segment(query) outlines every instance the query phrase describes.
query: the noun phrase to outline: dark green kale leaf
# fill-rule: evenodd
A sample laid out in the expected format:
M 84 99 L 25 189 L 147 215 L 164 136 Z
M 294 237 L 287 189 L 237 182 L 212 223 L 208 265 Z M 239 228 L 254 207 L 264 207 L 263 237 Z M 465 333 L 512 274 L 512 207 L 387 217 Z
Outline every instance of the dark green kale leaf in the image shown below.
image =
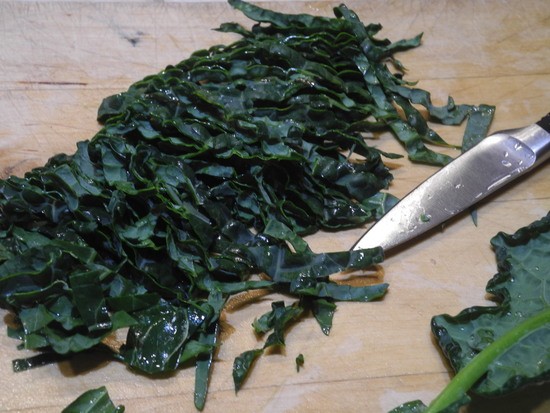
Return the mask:
M 304 358 L 303 354 L 300 353 L 295 359 L 296 367 L 297 372 L 299 372 L 300 368 L 302 368 L 305 362 L 305 358 Z
M 322 298 L 317 298 L 312 300 L 311 309 L 312 307 L 312 312 L 320 327 L 322 331 L 325 335 L 329 335 L 332 325 L 333 317 L 336 309 L 336 305 L 332 302 Z
M 422 401 L 418 400 L 414 400 L 414 401 L 407 402 L 393 409 L 392 409 L 390 413 L 425 413 L 427 407 Z
M 304 309 L 297 303 L 286 307 L 283 301 L 272 302 L 272 310 L 269 312 L 263 315 L 253 323 L 253 328 L 257 334 L 263 334 L 273 330 L 273 331 L 267 338 L 264 345 L 264 349 L 273 346 L 285 346 L 284 333 L 288 324 L 300 317 Z
M 425 411 L 430 412 L 458 412 L 459 407 L 469 402 L 468 393 L 489 396 L 499 396 L 511 393 L 525 386 L 543 383 L 550 380 L 550 299 L 548 293 L 550 285 L 550 274 L 547 270 L 550 266 L 550 213 L 548 215 L 511 235 L 500 233 L 492 239 L 491 243 L 495 250 L 499 272 L 489 281 L 486 291 L 494 297 L 498 305 L 485 307 L 477 306 L 463 310 L 457 316 L 441 315 L 432 318 L 432 330 L 442 350 L 457 373 L 451 382 L 429 406 L 422 410 L 423 403 L 417 401 L 399 408 L 391 412 Z
M 196 369 L 196 375 L 194 395 L 194 402 L 195 406 L 198 410 L 202 410 L 205 406 L 214 354 L 219 338 L 219 324 L 211 324 L 209 328 L 211 330 L 200 335 L 198 339 L 198 344 L 208 349 L 208 351 L 204 352 L 199 348 L 200 352 L 198 351 L 192 354 L 196 359 L 195 367 Z M 188 342 L 185 348 L 188 348 L 192 342 Z
M 520 325 L 525 321 L 550 309 L 550 276 L 546 269 L 550 267 L 550 214 L 538 221 L 519 230 L 512 235 L 501 233 L 492 239 L 491 243 L 496 252 L 498 272 L 489 282 L 486 290 L 499 304 L 495 307 L 474 307 L 463 311 L 455 317 L 444 315 L 433 317 L 432 329 L 441 347 L 455 370 L 460 371 L 478 354 L 509 331 Z M 529 384 L 550 379 L 550 323 L 546 323 L 516 343 L 503 354 L 489 367 L 486 377 L 475 385 L 474 392 L 486 395 L 497 395 L 507 393 Z
M 239 391 L 249 372 L 255 360 L 263 353 L 264 349 L 254 349 L 243 352 L 235 358 L 233 366 L 233 377 L 235 389 L 236 392 Z
M 100 388 L 89 390 L 82 394 L 62 411 L 62 413 L 123 413 L 125 410 L 124 406 L 115 406 L 111 400 L 105 387 L 100 387 Z

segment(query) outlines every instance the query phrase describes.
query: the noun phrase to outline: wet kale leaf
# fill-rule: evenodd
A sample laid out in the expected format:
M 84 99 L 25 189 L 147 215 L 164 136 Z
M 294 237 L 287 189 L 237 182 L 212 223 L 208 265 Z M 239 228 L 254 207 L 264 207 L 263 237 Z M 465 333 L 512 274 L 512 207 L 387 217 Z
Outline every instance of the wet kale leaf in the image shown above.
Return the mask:
M 82 394 L 70 404 L 62 410 L 62 413 L 123 413 L 125 410 L 124 406 L 115 406 L 111 400 L 105 387 L 98 388 L 89 390 Z
M 469 394 L 474 394 L 493 397 L 509 394 L 528 385 L 540 384 L 550 380 L 550 299 L 549 293 L 550 275 L 547 269 L 550 265 L 550 214 L 511 235 L 500 233 L 490 241 L 496 252 L 498 272 L 488 283 L 486 290 L 498 302 L 496 306 L 478 306 L 465 309 L 456 316 L 440 315 L 432 318 L 432 330 L 442 350 L 457 373 L 451 382 L 428 407 L 419 401 L 412 402 L 395 409 L 391 413 L 420 412 L 458 412 L 460 407 L 470 402 Z

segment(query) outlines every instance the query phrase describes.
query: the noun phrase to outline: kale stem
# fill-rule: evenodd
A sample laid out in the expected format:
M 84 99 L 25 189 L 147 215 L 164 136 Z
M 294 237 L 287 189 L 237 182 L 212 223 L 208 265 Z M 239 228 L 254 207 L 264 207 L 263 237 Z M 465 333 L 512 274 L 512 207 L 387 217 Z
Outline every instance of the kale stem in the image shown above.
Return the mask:
M 451 381 L 443 390 L 432 402 L 424 413 L 436 413 L 441 411 L 459 400 L 475 383 L 482 375 L 486 373 L 488 368 L 493 361 L 508 350 L 520 340 L 532 333 L 545 324 L 550 323 L 550 308 L 547 308 L 534 316 L 530 317 L 507 332 L 484 349 L 471 360 L 464 368 L 459 371 Z

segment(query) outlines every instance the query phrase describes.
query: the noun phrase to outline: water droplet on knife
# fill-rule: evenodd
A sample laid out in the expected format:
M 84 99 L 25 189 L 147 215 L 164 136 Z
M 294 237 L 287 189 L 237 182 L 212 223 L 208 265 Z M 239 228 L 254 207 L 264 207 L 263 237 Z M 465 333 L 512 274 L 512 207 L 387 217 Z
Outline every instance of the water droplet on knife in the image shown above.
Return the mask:
M 432 218 L 430 214 L 422 214 L 420 218 L 421 221 L 425 223 L 429 222 L 431 219 Z

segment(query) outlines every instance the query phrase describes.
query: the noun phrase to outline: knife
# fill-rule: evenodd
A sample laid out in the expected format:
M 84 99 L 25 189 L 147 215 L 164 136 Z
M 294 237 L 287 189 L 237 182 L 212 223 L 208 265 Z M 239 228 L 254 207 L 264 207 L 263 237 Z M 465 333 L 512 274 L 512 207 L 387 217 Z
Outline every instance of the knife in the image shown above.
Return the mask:
M 448 164 L 417 187 L 407 195 L 392 208 L 359 239 L 351 250 L 356 250 L 380 246 L 386 251 L 410 240 L 443 223 L 517 178 L 530 171 L 550 158 L 550 112 L 537 123 L 521 128 L 501 131 L 489 136 Z

